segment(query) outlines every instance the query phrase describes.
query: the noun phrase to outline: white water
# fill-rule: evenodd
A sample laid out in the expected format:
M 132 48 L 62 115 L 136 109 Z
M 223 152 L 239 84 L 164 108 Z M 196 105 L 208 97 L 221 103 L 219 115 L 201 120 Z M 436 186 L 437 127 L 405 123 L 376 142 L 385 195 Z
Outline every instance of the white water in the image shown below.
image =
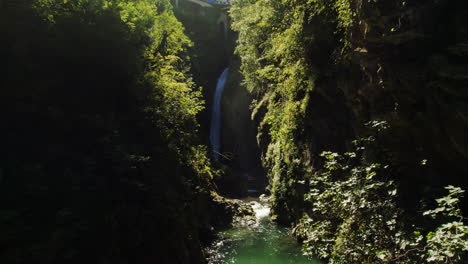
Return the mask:
M 229 68 L 226 68 L 222 73 L 218 79 L 213 103 L 211 122 L 210 135 L 210 142 L 212 146 L 213 155 L 215 160 L 218 160 L 221 147 L 220 137 L 221 131 L 221 101 L 224 88 L 228 74 Z
M 256 216 L 257 224 L 263 219 L 268 217 L 270 213 L 270 207 L 269 207 L 266 205 L 264 205 L 256 201 L 252 201 L 254 202 L 251 202 L 251 206 Z

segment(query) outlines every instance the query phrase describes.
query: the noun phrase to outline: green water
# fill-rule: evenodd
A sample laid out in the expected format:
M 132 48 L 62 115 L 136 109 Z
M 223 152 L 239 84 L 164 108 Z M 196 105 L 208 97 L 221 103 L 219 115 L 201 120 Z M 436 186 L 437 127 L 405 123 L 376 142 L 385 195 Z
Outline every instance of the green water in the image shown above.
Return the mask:
M 265 212 L 265 208 L 260 208 L 260 219 L 257 211 L 258 224 L 250 227 L 240 227 L 231 229 L 220 233 L 220 237 L 209 250 L 211 255 L 210 264 L 305 264 L 316 264 L 323 263 L 317 260 L 309 259 L 301 254 L 300 245 L 289 234 L 289 229 L 277 225 L 269 220 L 267 216 L 268 212 Z

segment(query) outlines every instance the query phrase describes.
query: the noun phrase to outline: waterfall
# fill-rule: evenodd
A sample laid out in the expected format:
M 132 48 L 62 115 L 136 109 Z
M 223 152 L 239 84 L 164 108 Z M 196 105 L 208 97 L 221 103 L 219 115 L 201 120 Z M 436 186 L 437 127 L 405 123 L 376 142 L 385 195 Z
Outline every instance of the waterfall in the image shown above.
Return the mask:
M 216 161 L 218 160 L 221 147 L 221 142 L 220 138 L 221 130 L 221 103 L 222 95 L 228 74 L 229 68 L 226 68 L 222 73 L 218 79 L 212 108 L 211 126 L 210 131 L 210 142 L 212 146 L 213 155 Z
M 254 201 L 250 203 L 250 204 L 256 216 L 257 224 L 258 225 L 262 219 L 264 219 L 268 217 L 270 213 L 270 207 L 267 206 L 256 201 Z

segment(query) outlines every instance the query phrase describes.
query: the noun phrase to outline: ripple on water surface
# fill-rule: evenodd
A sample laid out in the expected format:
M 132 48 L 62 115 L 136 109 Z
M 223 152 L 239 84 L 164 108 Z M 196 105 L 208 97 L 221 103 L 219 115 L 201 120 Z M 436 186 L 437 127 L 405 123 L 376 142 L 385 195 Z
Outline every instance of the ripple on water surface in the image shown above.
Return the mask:
M 258 221 L 257 225 L 250 227 L 236 227 L 220 233 L 220 239 L 214 242 L 212 247 L 208 251 L 211 256 L 209 260 L 209 264 L 307 264 L 320 264 L 321 262 L 317 260 L 311 260 L 301 254 L 300 245 L 289 234 L 289 229 L 277 226 L 268 219 L 269 208 L 257 202 L 253 202 L 252 206 L 256 214 Z

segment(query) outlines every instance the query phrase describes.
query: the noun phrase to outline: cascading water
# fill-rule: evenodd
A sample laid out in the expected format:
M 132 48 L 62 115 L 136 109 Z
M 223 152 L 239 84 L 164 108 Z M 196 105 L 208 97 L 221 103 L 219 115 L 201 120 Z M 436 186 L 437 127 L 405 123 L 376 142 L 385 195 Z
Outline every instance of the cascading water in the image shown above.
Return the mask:
M 254 210 L 256 218 L 256 225 L 257 227 L 260 223 L 262 221 L 268 217 L 270 213 L 270 207 L 266 205 L 256 201 L 254 201 L 250 203 L 253 210 Z
M 210 141 L 212 148 L 214 159 L 218 161 L 221 147 L 221 136 L 220 138 L 221 130 L 221 101 L 224 88 L 228 74 L 229 68 L 226 68 L 222 73 L 218 79 L 213 103 L 211 122 L 210 135 Z

